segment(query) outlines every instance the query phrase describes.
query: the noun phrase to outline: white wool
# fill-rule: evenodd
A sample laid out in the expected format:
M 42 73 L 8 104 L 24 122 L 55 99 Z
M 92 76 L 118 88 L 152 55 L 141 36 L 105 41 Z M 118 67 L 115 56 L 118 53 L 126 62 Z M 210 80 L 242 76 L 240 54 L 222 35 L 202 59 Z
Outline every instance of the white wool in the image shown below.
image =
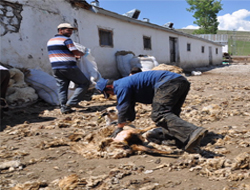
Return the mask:
M 14 68 L 10 68 L 12 69 L 9 69 L 10 75 L 9 87 L 7 89 L 6 96 L 6 100 L 10 106 L 22 106 L 22 104 L 32 103 L 38 99 L 38 96 L 35 90 L 35 89 L 32 88 L 28 86 L 24 80 L 24 76 L 23 72 L 18 69 Z
M 29 87 L 19 88 L 15 87 L 11 87 L 7 89 L 7 94 L 6 99 L 9 105 L 13 105 L 13 103 L 16 107 L 17 105 L 19 106 L 25 103 L 33 102 L 37 100 L 38 98 L 38 96 L 33 88 Z
M 18 69 L 14 68 L 10 68 L 12 69 L 9 69 L 11 81 L 11 85 L 10 83 L 9 86 L 16 87 L 26 87 L 27 85 L 24 81 L 24 76 L 23 72 L 22 72 Z
M 17 168 L 18 167 L 22 164 L 21 163 L 19 160 L 14 161 L 13 159 L 13 161 L 9 161 L 3 162 L 0 163 L 0 170 L 5 169 L 7 169 L 11 167 Z

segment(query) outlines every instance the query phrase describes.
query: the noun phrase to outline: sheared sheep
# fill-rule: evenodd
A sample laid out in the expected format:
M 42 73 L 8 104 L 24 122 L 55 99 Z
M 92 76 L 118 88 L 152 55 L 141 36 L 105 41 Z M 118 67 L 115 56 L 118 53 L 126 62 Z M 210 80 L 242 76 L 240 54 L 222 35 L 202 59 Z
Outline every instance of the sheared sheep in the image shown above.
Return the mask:
M 161 127 L 154 126 L 150 126 L 150 128 L 148 128 L 142 132 L 143 131 L 139 131 L 148 142 L 153 142 L 158 144 L 162 144 L 162 142 L 169 139 L 168 131 L 165 129 Z M 107 126 L 113 124 L 117 124 L 118 122 L 118 111 L 115 106 L 113 106 L 107 108 L 101 112 L 101 116 L 99 118 L 99 122 L 101 122 L 101 119 L 104 117 Z
M 106 158 L 119 158 L 126 157 L 139 152 L 144 152 L 150 154 L 167 155 L 172 154 L 172 151 L 167 150 L 162 147 L 162 150 L 156 148 L 152 146 L 149 146 L 149 143 L 154 142 L 153 139 L 159 143 L 165 138 L 165 129 L 156 127 L 155 124 L 143 129 L 139 129 L 132 125 L 126 125 L 123 129 L 115 138 L 111 138 L 110 136 L 116 128 L 116 124 L 111 124 L 117 121 L 118 113 L 114 106 L 108 108 L 103 111 L 99 119 L 99 123 L 102 117 L 105 117 L 106 124 L 107 125 L 83 137 L 79 141 L 79 134 L 71 134 L 69 137 L 71 141 L 75 141 L 77 139 L 77 143 L 72 142 L 71 146 L 73 150 L 87 158 L 105 157 Z M 75 135 L 78 137 L 75 139 Z M 150 142 L 148 140 L 150 138 Z
M 149 154 L 166 155 L 170 155 L 174 151 L 164 150 L 160 150 L 148 145 L 148 143 L 142 135 L 145 132 L 155 127 L 156 126 L 151 126 L 147 128 L 143 129 L 137 129 L 132 126 L 125 126 L 123 131 L 120 132 L 115 138 L 111 138 L 110 136 L 115 128 L 115 125 L 108 125 L 110 126 L 105 126 L 82 138 L 82 140 L 71 144 L 71 148 L 79 154 L 80 154 L 87 158 L 96 158 L 100 157 L 109 158 L 120 158 L 127 157 L 136 153 L 144 152 Z M 75 139 L 73 134 L 70 137 L 71 140 Z

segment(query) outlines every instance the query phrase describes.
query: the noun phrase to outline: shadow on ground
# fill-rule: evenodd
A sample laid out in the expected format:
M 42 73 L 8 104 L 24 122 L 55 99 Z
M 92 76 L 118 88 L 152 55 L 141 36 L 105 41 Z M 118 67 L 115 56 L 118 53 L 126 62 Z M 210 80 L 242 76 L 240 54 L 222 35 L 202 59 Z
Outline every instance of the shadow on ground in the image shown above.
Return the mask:
M 19 124 L 23 124 L 24 122 L 33 123 L 46 121 L 50 121 L 56 119 L 53 117 L 40 117 L 39 115 L 45 110 L 52 110 L 56 108 L 56 106 L 53 106 L 41 100 L 40 100 L 35 103 L 31 105 L 25 107 L 17 108 L 8 108 L 10 109 L 6 112 L 5 112 L 3 117 L 1 120 L 0 131 L 3 131 L 7 126 L 12 127 Z
M 59 117 L 52 117 L 40 116 L 45 110 L 49 110 L 50 111 L 55 109 L 59 109 L 59 106 L 54 106 L 40 99 L 37 102 L 31 105 L 20 108 L 11 108 L 6 112 L 4 113 L 4 117 L 1 119 L 0 124 L 0 132 L 4 130 L 7 126 L 9 127 L 13 127 L 19 124 L 28 123 L 36 123 L 43 122 L 52 121 L 58 118 Z M 108 102 L 104 104 L 106 105 L 90 105 L 82 109 L 77 109 L 77 112 L 80 112 L 84 114 L 90 113 L 98 111 L 101 111 L 111 106 L 115 106 L 115 102 Z M 60 112 L 57 113 L 60 114 Z
M 210 143 L 210 144 L 214 144 L 216 143 L 218 139 L 223 139 L 224 137 L 223 135 L 217 134 L 213 132 L 209 132 L 201 141 L 201 147 L 205 146 Z M 221 154 L 217 154 L 211 151 L 203 150 L 202 151 L 200 154 L 202 157 L 207 158 L 211 158 L 224 156 Z

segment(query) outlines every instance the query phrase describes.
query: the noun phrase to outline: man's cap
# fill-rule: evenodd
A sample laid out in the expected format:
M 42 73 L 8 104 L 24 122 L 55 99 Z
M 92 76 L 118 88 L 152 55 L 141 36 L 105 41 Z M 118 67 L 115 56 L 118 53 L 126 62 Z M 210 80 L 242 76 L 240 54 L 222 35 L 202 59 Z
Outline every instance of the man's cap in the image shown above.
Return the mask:
M 105 98 L 108 98 L 109 97 L 109 93 L 108 95 L 104 90 L 106 88 L 108 81 L 108 79 L 107 79 L 102 78 L 98 80 L 95 86 L 96 89 L 102 93 L 103 93 Z
M 77 28 L 73 27 L 71 24 L 67 23 L 63 23 L 59 24 L 57 28 L 59 29 L 62 28 L 67 28 L 75 30 L 77 30 Z

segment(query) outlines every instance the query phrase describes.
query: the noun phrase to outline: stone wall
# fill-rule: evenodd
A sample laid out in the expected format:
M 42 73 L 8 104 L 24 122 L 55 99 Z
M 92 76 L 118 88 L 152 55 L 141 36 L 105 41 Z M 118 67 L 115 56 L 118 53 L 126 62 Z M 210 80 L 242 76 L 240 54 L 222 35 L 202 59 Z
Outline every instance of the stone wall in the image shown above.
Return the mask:
M 23 9 L 21 4 L 8 2 L 4 1 L 0 1 L 0 23 L 1 25 L 0 36 L 3 36 L 8 33 L 15 33 L 19 32 L 20 26 L 20 25 L 22 18 L 21 13 Z

